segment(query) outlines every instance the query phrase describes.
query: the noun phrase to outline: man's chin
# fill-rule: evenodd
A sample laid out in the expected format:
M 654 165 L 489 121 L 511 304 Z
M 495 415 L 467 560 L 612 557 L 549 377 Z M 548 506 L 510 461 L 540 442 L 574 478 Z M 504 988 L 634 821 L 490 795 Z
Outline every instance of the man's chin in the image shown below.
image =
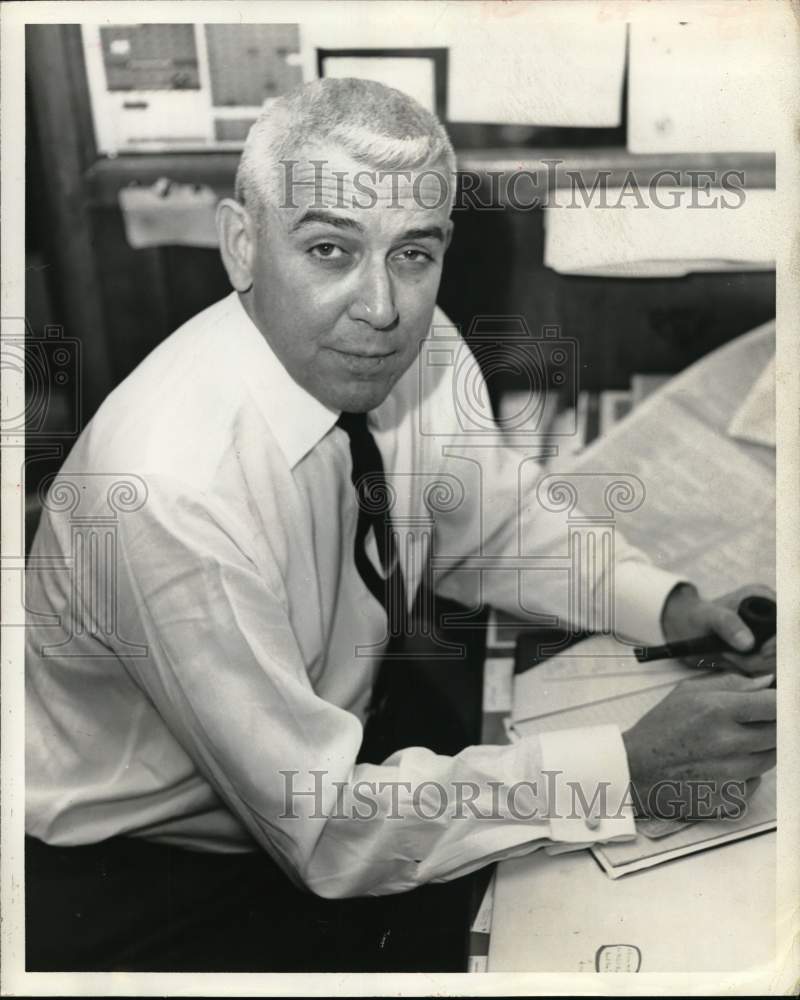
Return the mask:
M 333 409 L 356 413 L 369 411 L 381 405 L 409 365 L 397 365 L 397 358 L 392 358 L 392 364 L 381 371 L 348 373 L 343 376 L 341 372 L 330 373 L 328 379 L 319 379 L 317 397 L 327 406 Z
M 379 406 L 386 399 L 390 392 L 395 380 L 380 380 L 349 383 L 339 389 L 328 404 L 335 409 L 356 413 L 367 412 Z

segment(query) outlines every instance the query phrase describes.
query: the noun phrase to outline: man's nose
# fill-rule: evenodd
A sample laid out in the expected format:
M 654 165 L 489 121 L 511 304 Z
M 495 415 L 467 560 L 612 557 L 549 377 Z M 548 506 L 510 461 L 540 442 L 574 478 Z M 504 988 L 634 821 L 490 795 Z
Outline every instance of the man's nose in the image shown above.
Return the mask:
M 375 329 L 382 329 L 392 326 L 397 318 L 397 310 L 392 281 L 384 262 L 377 262 L 364 270 L 350 306 L 349 313 L 351 319 L 367 322 Z

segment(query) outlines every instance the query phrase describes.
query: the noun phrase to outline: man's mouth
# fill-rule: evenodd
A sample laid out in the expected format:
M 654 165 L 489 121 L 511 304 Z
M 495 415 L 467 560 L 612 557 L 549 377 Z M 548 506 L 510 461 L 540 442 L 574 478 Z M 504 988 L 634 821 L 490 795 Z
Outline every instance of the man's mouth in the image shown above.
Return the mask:
M 383 351 L 379 352 L 366 350 L 358 351 L 330 348 L 334 353 L 339 356 L 346 367 L 355 374 L 368 374 L 379 371 L 386 366 L 390 358 L 394 356 L 395 351 Z
M 339 348 L 331 348 L 338 353 L 348 356 L 363 358 L 384 358 L 390 356 L 396 352 L 383 350 L 379 351 L 373 350 L 363 350 Z

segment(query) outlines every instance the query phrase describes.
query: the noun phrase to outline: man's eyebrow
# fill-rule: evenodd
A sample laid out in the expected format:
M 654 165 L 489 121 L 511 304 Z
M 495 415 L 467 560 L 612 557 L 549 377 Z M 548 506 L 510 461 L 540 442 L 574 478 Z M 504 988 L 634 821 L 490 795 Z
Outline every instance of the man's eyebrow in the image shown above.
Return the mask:
M 295 232 L 305 226 L 317 223 L 326 224 L 341 229 L 348 229 L 363 232 L 364 228 L 362 224 L 351 218 L 340 216 L 326 210 L 314 209 L 308 209 L 290 228 L 290 232 Z
M 400 240 L 409 240 L 431 238 L 444 242 L 445 238 L 443 229 L 439 226 L 435 226 L 416 228 L 410 229 L 401 234 Z
M 351 230 L 363 233 L 365 228 L 361 223 L 354 219 L 338 215 L 324 209 L 309 209 L 291 225 L 289 232 L 293 233 L 306 226 L 314 224 L 325 224 L 336 228 Z M 399 237 L 399 241 L 430 238 L 435 239 L 443 243 L 445 239 L 444 229 L 437 225 L 426 227 L 419 227 L 406 230 Z

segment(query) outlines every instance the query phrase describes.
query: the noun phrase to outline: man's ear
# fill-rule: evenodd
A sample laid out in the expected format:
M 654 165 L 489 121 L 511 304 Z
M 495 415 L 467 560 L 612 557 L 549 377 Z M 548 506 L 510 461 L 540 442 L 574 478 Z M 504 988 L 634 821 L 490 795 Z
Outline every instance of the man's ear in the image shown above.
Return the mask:
M 445 231 L 445 250 L 446 252 L 451 243 L 454 231 L 454 223 L 452 219 L 449 219 Z
M 253 269 L 255 257 L 257 229 L 255 221 L 245 207 L 235 200 L 227 198 L 219 202 L 216 212 L 216 222 L 222 259 L 232 285 L 237 292 L 247 292 L 253 285 Z

